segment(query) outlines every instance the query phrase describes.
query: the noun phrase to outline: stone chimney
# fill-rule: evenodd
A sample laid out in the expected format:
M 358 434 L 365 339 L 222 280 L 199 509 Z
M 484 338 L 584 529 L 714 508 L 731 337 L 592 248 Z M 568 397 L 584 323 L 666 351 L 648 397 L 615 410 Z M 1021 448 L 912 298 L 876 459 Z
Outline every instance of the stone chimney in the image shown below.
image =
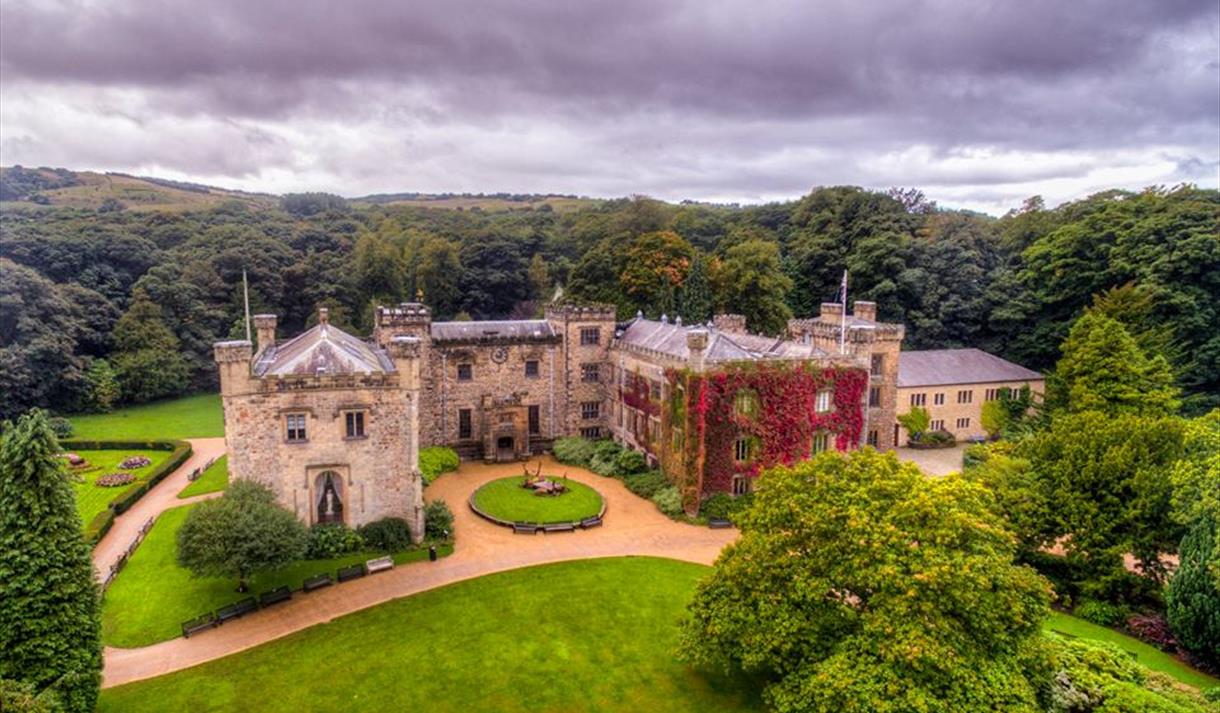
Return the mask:
M 843 311 L 843 304 L 831 302 L 832 303 L 823 302 L 820 306 L 820 310 L 818 320 L 822 322 L 829 322 L 837 324 L 840 322 Z
M 871 321 L 876 321 L 876 313 L 877 307 L 875 302 L 869 301 L 860 301 L 858 300 L 853 303 L 853 316 L 859 318 Z
M 709 333 L 704 329 L 696 328 L 688 331 L 686 335 L 688 350 L 689 351 L 688 362 L 689 368 L 694 372 L 698 373 L 703 371 L 705 360 L 705 352 L 708 345 Z
M 716 314 L 713 319 L 713 324 L 718 331 L 729 333 L 743 334 L 747 333 L 746 317 L 739 314 Z
M 256 331 L 257 340 L 256 343 L 256 353 L 260 353 L 275 344 L 275 332 L 277 324 L 277 316 L 274 314 L 258 314 L 253 316 L 253 320 Z
M 318 310 L 318 320 L 319 324 L 324 326 L 329 324 L 329 312 L 328 308 L 324 307 L 320 307 Z

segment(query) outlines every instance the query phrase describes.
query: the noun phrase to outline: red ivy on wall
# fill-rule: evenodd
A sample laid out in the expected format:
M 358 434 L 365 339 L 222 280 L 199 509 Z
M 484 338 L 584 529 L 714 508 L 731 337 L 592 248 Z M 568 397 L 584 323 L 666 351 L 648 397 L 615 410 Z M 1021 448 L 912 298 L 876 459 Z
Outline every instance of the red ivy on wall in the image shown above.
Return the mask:
M 660 405 L 650 398 L 650 383 L 647 378 L 633 372 L 628 372 L 625 376 L 625 384 L 620 390 L 620 396 L 623 403 L 631 407 L 646 413 L 651 416 L 657 416 L 660 412 Z
M 688 497 L 730 491 L 735 473 L 755 477 L 761 470 L 780 464 L 790 464 L 810 457 L 813 434 L 824 432 L 834 435 L 834 447 L 842 452 L 858 445 L 864 424 L 864 394 L 869 379 L 863 368 L 819 368 L 804 364 L 746 364 L 706 374 L 673 373 L 670 378 L 672 384 L 682 378 L 686 381 L 685 428 L 690 437 L 686 442 L 685 477 L 681 479 Z M 752 440 L 753 457 L 747 464 L 735 461 L 735 442 L 743 436 Z M 752 392 L 754 408 L 739 414 L 735 408 L 739 392 Z M 817 393 L 830 389 L 832 408 L 824 414 L 816 411 Z M 699 456 L 700 443 L 704 446 L 701 460 Z

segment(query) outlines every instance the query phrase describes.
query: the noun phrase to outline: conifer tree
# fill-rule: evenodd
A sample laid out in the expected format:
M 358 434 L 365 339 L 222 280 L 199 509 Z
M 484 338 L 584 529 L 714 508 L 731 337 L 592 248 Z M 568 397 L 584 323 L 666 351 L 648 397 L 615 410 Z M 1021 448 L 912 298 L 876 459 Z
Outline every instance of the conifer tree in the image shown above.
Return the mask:
M 1198 520 L 1183 540 L 1179 549 L 1180 565 L 1170 580 L 1166 595 L 1166 609 L 1167 617 L 1174 634 L 1182 645 L 1215 663 L 1220 663 L 1220 587 L 1209 567 L 1217 547 L 1216 525 L 1210 518 L 1205 517 Z
M 0 438 L 0 582 L 3 586 L 0 611 L 0 678 L 27 683 L 40 700 L 55 699 L 64 711 L 92 712 L 100 685 L 101 658 L 99 594 L 88 546 L 83 538 L 74 493 L 57 456 L 59 445 L 44 413 L 36 409 L 20 418 L 15 425 L 6 423 Z
M 117 322 L 113 334 L 116 350 L 113 362 L 123 398 L 129 401 L 142 402 L 181 393 L 188 387 L 189 367 L 182 352 L 179 340 L 165 324 L 160 307 L 142 290 L 137 290 L 129 309 Z
M 710 281 L 707 257 L 700 254 L 695 257 L 681 292 L 681 315 L 687 324 L 704 323 L 712 317 L 713 301 Z
M 1164 357 L 1159 355 L 1150 358 L 1120 322 L 1097 312 L 1086 312 L 1073 326 L 1062 346 L 1063 357 L 1057 365 L 1053 381 L 1052 405 L 1073 412 L 1095 410 L 1114 415 L 1123 413 L 1150 416 L 1170 415 L 1177 412 L 1180 404 L 1171 369 Z

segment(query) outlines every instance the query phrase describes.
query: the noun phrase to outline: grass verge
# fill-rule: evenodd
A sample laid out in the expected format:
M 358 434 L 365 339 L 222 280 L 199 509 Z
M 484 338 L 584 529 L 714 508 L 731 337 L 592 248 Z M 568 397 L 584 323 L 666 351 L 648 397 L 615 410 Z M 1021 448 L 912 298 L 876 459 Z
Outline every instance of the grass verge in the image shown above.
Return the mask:
M 228 483 L 227 456 L 222 456 L 201 474 L 199 478 L 187 485 L 178 495 L 178 499 L 183 499 L 209 493 L 222 491 L 226 489 Z
M 220 396 L 216 394 L 201 394 L 181 398 L 128 407 L 103 414 L 88 414 L 69 417 L 74 427 L 73 439 L 119 440 L 164 440 L 224 436 L 223 418 Z

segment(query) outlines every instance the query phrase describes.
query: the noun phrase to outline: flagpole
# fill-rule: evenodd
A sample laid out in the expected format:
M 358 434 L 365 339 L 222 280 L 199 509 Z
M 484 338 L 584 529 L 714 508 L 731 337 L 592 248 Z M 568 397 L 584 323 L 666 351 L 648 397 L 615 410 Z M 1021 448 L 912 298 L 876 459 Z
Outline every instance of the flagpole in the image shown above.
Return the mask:
M 245 268 L 243 270 L 243 287 L 244 307 L 246 342 L 251 341 L 250 314 L 247 277 Z
M 841 294 L 842 292 L 841 315 L 840 342 L 840 354 L 845 353 L 845 339 L 846 327 L 847 305 L 848 273 L 845 269 L 843 276 Z

